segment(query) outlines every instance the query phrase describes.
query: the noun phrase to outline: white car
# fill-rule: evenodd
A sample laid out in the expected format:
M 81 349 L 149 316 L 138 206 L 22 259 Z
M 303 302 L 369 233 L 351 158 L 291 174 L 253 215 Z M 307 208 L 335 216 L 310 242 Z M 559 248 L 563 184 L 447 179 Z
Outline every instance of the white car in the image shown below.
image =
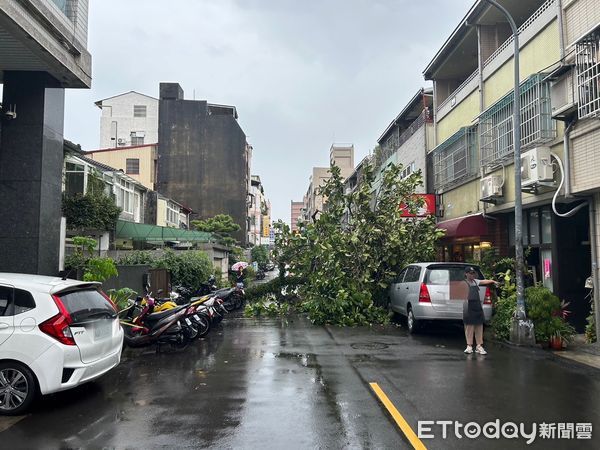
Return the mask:
M 37 394 L 48 394 L 72 388 L 102 375 L 119 364 L 122 350 L 123 332 L 117 316 L 116 307 L 100 289 L 100 284 L 60 278 L 26 274 L 0 273 L 0 415 L 21 415 L 30 405 Z

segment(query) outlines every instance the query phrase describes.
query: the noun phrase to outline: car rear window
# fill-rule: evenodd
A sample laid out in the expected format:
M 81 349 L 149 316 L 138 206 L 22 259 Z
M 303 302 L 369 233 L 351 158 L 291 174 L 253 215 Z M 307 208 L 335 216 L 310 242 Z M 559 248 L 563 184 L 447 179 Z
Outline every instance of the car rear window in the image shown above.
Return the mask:
M 59 297 L 75 323 L 90 320 L 115 316 L 115 311 L 111 303 L 96 289 L 88 289 L 84 290 L 79 290 L 58 294 Z
M 427 276 L 427 285 L 446 285 L 450 282 L 465 280 L 465 266 L 437 266 L 428 269 Z M 476 272 L 476 279 L 483 279 L 484 277 L 478 268 L 475 268 Z

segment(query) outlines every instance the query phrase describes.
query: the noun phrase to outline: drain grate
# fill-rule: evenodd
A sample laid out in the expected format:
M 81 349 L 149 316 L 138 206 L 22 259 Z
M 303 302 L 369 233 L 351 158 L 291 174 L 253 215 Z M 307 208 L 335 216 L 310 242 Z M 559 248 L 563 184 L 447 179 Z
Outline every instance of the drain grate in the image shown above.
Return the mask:
M 378 342 L 375 342 L 371 343 L 355 343 L 351 344 L 352 349 L 367 350 L 380 350 L 385 349 L 389 347 L 389 345 L 384 343 Z

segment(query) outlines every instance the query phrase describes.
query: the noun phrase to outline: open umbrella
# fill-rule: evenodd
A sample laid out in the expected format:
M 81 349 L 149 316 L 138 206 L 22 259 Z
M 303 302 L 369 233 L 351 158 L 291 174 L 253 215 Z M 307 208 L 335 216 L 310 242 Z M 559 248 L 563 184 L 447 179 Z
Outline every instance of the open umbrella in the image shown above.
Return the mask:
M 250 265 L 246 262 L 241 262 L 241 261 L 236 263 L 231 266 L 231 270 L 236 271 L 240 270 L 241 268 L 242 270 L 244 269 Z

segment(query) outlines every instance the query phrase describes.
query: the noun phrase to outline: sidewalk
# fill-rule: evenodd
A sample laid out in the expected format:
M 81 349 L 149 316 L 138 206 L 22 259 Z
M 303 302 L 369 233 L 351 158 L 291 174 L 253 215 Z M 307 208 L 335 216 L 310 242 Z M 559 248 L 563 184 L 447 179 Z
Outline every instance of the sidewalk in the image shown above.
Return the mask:
M 552 353 L 557 357 L 563 358 L 572 361 L 598 369 L 600 369 L 600 347 L 599 343 L 591 344 L 586 343 L 583 335 L 577 335 L 572 343 L 570 343 L 567 349 L 562 351 L 553 351 Z

